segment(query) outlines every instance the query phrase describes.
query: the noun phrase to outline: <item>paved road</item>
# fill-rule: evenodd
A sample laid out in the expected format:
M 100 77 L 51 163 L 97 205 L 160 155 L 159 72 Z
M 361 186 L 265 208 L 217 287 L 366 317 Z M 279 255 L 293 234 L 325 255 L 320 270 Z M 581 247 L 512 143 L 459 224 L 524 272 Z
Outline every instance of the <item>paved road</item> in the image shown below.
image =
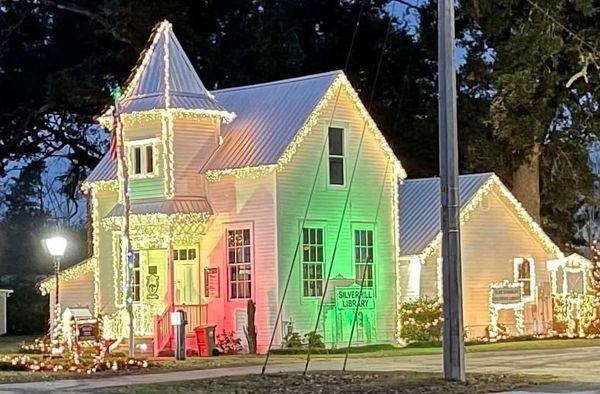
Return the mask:
M 544 375 L 553 375 L 568 383 L 541 387 L 530 392 L 561 392 L 600 393 L 600 347 L 589 347 L 572 349 L 552 350 L 505 351 L 467 354 L 467 372 L 514 373 Z M 0 393 L 47 392 L 88 392 L 98 388 L 113 387 L 135 384 L 166 382 L 257 373 L 261 372 L 259 366 L 244 366 L 203 370 L 134 375 L 93 379 L 63 380 L 51 382 L 20 383 L 0 385 Z M 408 356 L 369 358 L 352 355 L 348 366 L 349 370 L 374 371 L 411 370 L 427 372 L 441 372 L 441 355 Z M 340 370 L 343 359 L 314 360 L 311 364 L 311 370 Z M 303 362 L 274 364 L 269 367 L 268 372 L 289 372 L 302 370 Z

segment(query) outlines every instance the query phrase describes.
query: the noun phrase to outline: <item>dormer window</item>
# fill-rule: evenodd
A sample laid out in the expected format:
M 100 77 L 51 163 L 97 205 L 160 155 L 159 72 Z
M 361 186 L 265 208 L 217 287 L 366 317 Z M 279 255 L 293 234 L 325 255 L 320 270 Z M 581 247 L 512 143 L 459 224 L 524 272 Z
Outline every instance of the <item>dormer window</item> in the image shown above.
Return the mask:
M 153 138 L 152 140 L 136 141 L 132 141 L 130 144 L 130 172 L 133 177 L 145 177 L 155 175 L 155 142 Z

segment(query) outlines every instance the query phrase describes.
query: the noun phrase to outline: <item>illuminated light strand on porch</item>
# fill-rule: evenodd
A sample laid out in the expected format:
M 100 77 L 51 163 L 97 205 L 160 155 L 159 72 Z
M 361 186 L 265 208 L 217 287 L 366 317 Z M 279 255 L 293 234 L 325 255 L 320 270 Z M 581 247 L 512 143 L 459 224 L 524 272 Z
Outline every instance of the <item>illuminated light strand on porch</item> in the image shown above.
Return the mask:
M 515 210 L 519 218 L 524 221 L 532 232 L 542 244 L 547 252 L 555 254 L 559 258 L 564 257 L 564 255 L 557 245 L 547 236 L 543 230 L 527 212 L 520 203 L 502 183 L 496 175 L 491 175 L 489 179 L 484 183 L 470 200 L 462 208 L 460 212 L 460 225 L 462 226 L 469 220 L 471 215 L 480 205 L 483 200 L 492 190 L 496 190 L 509 201 L 511 205 Z M 424 249 L 419 255 L 420 258 L 425 259 L 438 251 L 441 246 L 442 236 L 440 231 L 436 236 Z
M 498 322 L 499 318 L 499 310 L 514 310 L 516 330 L 519 336 L 524 334 L 524 302 L 509 304 L 498 304 L 493 302 L 493 290 L 499 288 L 520 288 L 522 292 L 522 283 L 505 280 L 505 281 L 490 284 L 488 305 L 489 315 L 489 321 L 488 332 L 490 341 L 494 341 L 503 338 L 499 338 L 500 331 Z
M 113 284 L 115 301 L 115 305 L 118 307 L 124 306 L 124 283 L 125 285 L 124 276 L 124 272 L 120 251 L 123 246 L 122 243 L 122 235 L 117 232 L 112 232 L 112 266 L 114 275 L 113 280 Z
M 92 213 L 91 217 L 92 231 L 92 256 L 94 260 L 94 284 L 93 282 L 94 290 L 94 314 L 96 317 L 99 313 L 100 274 L 99 259 L 99 248 L 100 226 L 99 201 L 97 195 L 96 187 L 95 186 L 90 190 L 90 194 Z
M 118 181 L 115 179 L 112 180 L 102 180 L 90 182 L 91 181 L 85 181 L 82 183 L 81 190 L 86 194 L 90 191 L 92 187 L 97 191 L 119 191 Z
M 91 258 L 82 262 L 70 267 L 60 272 L 59 277 L 61 281 L 68 282 L 80 278 L 84 274 L 94 272 L 96 264 L 96 258 Z M 45 279 L 39 283 L 39 290 L 43 296 L 48 295 L 51 291 L 55 289 L 55 277 L 53 276 Z
M 377 140 L 379 145 L 394 164 L 394 174 L 398 177 L 403 179 L 406 177 L 406 173 L 381 132 L 363 104 L 357 94 L 344 74 L 339 74 L 320 100 L 279 159 L 277 164 L 254 166 L 239 168 L 212 170 L 205 171 L 205 176 L 209 182 L 216 182 L 220 180 L 222 176 L 227 175 L 233 176 L 239 178 L 249 177 L 254 178 L 263 176 L 275 170 L 281 172 L 291 160 L 300 145 L 304 139 L 318 123 L 327 107 L 336 94 L 339 89 L 343 89 L 349 96 L 353 105 L 358 111 L 367 128 L 371 131 Z
M 149 304 L 136 303 L 132 304 L 135 324 L 135 336 L 149 336 L 154 334 L 154 317 L 162 312 L 163 306 Z M 105 315 L 102 318 L 104 328 L 102 334 L 104 339 L 118 339 L 127 337 L 128 333 L 128 327 L 129 317 L 126 308 L 121 308 L 111 314 Z
M 210 212 L 204 212 L 200 213 L 177 213 L 168 215 L 160 213 L 156 213 L 139 215 L 132 215 L 131 220 L 131 237 L 134 248 L 161 247 L 166 247 L 170 240 L 180 244 L 194 244 L 198 242 L 201 236 L 205 231 L 211 216 Z M 112 230 L 122 230 L 123 222 L 122 217 L 111 217 L 103 219 L 102 223 L 105 228 Z M 170 229 L 174 230 L 172 239 L 169 238 Z
M 596 296 L 591 294 L 585 294 L 571 292 L 567 293 L 553 295 L 553 317 L 555 322 L 560 322 L 566 324 L 566 330 L 565 334 L 554 332 L 554 335 L 561 336 L 566 336 L 570 338 L 579 337 L 586 337 L 586 330 L 590 324 L 594 323 L 594 316 L 598 300 Z M 577 322 L 579 322 L 579 330 L 577 330 Z M 588 337 L 595 337 L 595 335 L 591 335 Z
M 399 181 L 395 176 L 391 176 L 392 183 L 393 225 L 393 237 L 395 256 L 399 256 L 400 253 L 399 248 L 399 214 L 398 193 Z M 395 334 L 396 343 L 400 345 L 404 343 L 401 333 L 402 328 L 401 313 L 400 308 L 402 304 L 402 287 L 400 271 L 400 262 L 397 258 L 396 269 L 396 336 Z

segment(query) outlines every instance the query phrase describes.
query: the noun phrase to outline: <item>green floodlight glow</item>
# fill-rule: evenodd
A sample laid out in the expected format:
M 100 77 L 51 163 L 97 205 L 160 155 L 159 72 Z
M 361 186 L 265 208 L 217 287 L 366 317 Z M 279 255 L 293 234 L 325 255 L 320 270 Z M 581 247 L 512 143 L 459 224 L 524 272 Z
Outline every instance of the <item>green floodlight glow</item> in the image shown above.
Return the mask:
M 116 101 L 117 101 L 121 98 L 122 94 L 121 88 L 118 86 L 111 91 L 111 97 Z

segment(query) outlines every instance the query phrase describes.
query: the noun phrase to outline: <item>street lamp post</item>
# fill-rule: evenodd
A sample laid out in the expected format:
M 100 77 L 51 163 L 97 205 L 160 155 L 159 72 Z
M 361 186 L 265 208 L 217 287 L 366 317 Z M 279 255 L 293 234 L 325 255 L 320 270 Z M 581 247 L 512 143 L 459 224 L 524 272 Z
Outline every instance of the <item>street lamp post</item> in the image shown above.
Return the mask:
M 55 303 L 54 307 L 56 314 L 54 317 L 54 325 L 58 324 L 60 318 L 59 303 L 60 305 L 59 292 L 59 288 L 60 260 L 64 253 L 66 249 L 67 244 L 67 240 L 63 237 L 58 236 L 54 236 L 43 240 L 45 246 L 47 250 L 53 259 L 55 280 Z M 51 330 L 51 334 L 53 334 L 53 330 Z

